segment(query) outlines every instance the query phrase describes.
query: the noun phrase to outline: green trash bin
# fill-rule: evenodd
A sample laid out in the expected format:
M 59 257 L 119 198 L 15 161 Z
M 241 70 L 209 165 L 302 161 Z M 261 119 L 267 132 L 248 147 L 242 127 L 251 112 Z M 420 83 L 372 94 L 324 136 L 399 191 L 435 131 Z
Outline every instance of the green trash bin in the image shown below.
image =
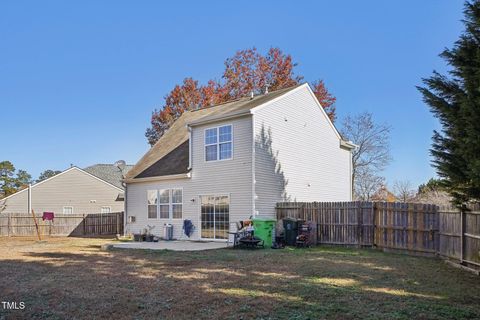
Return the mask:
M 255 218 L 253 219 L 252 219 L 254 230 L 254 236 L 258 237 L 264 241 L 264 246 L 269 248 L 272 246 L 273 242 L 273 235 L 276 222 L 276 220 L 272 219 L 267 219 Z

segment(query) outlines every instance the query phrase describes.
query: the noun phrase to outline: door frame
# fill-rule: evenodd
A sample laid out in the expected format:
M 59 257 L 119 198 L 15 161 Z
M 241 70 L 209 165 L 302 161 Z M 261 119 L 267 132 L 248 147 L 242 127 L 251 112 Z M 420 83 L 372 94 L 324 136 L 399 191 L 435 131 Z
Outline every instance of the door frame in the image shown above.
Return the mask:
M 227 233 L 227 238 L 225 239 L 209 238 L 203 238 L 202 235 L 202 206 L 201 197 L 204 196 L 228 196 L 229 202 L 229 209 L 228 218 L 229 216 L 228 228 L 227 232 L 231 231 L 230 230 L 230 226 L 231 204 L 231 193 L 203 193 L 198 195 L 199 205 L 198 211 L 199 231 L 199 239 L 205 241 L 209 241 L 228 242 L 229 240 L 229 236 Z

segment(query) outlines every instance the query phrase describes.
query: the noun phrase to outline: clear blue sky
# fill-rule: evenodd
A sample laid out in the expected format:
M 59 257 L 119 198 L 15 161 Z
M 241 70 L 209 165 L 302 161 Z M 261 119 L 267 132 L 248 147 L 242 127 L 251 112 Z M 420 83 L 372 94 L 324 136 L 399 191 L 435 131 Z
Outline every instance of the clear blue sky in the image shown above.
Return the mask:
M 462 1 L 440 0 L 378 1 L 330 1 L 293 2 L 281 1 L 236 2 L 177 1 L 166 4 L 156 1 L 0 1 L 0 110 L 1 132 L 0 160 L 11 160 L 17 168 L 27 170 L 35 177 L 45 169 L 67 169 L 71 163 L 83 167 L 96 163 L 112 163 L 120 158 L 134 164 L 149 147 L 144 136 L 153 109 L 160 107 L 166 92 L 188 75 L 201 81 L 220 77 L 224 59 L 234 54 L 236 50 L 255 46 L 263 52 L 276 45 L 293 56 L 298 65 L 297 72 L 310 81 L 321 78 L 336 97 L 339 117 L 367 110 L 372 112 L 377 120 L 391 124 L 393 128 L 391 143 L 394 161 L 384 173 L 390 184 L 397 179 L 409 179 L 416 185 L 434 176 L 428 152 L 432 131 L 438 124 L 428 111 L 415 87 L 435 69 L 443 73 L 447 68 L 437 55 L 446 47 L 450 47 L 462 30 Z

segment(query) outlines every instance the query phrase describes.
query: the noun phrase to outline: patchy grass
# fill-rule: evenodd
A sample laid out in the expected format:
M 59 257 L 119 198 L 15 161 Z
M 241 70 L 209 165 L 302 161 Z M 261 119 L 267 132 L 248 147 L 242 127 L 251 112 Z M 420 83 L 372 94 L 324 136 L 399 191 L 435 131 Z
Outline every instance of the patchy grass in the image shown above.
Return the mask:
M 0 301 L 25 301 L 25 310 L 7 311 L 0 309 L 0 319 L 14 318 L 61 319 L 67 318 L 88 319 L 160 318 L 175 319 L 191 318 L 200 319 L 357 319 L 469 319 L 480 318 L 480 278 L 433 259 L 383 253 L 378 251 L 349 249 L 336 247 L 320 247 L 309 249 L 262 250 L 248 251 L 225 249 L 200 252 L 146 251 L 124 250 L 100 251 L 101 244 L 114 241 L 103 239 L 51 238 L 44 242 L 18 238 L 0 238 Z

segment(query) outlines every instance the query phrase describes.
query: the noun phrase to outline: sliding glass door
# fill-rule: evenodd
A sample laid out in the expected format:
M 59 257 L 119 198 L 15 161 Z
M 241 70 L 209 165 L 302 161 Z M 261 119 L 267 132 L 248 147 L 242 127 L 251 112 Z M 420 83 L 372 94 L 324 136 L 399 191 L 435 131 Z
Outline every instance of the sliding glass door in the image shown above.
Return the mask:
M 229 210 L 230 200 L 228 195 L 207 195 L 203 196 L 200 196 L 201 204 L 201 237 L 207 239 L 228 239 L 229 223 Z

